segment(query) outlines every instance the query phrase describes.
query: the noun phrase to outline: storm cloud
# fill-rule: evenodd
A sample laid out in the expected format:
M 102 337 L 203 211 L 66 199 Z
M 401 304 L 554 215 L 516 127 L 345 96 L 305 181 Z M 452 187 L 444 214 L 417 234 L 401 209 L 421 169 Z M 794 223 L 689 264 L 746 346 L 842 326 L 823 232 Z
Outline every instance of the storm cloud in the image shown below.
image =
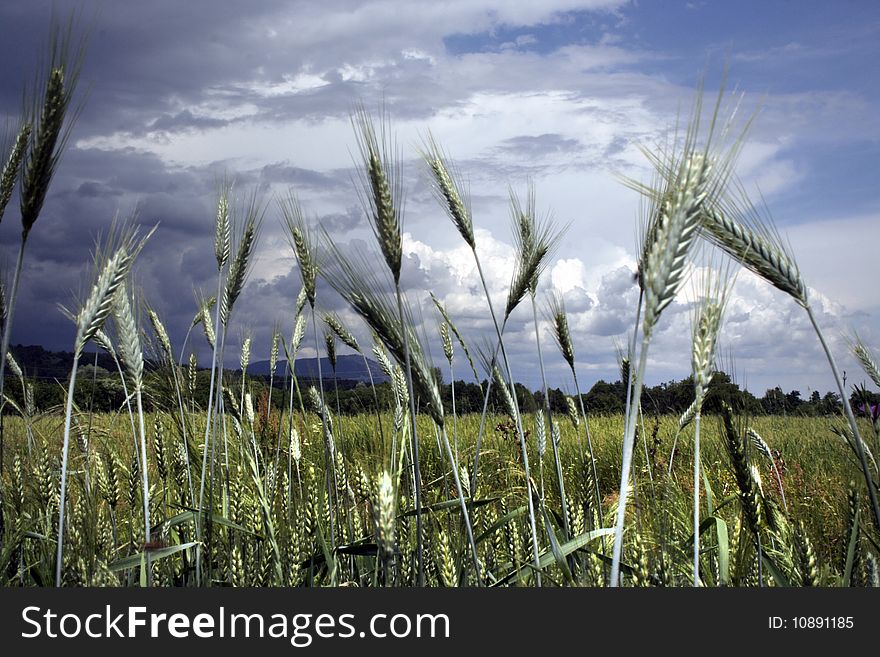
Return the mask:
M 438 355 L 437 317 L 427 291 L 443 300 L 456 324 L 475 346 L 494 334 L 472 255 L 435 200 L 417 151 L 431 132 L 455 160 L 469 191 L 480 254 L 494 308 L 503 306 L 515 261 L 508 200 L 534 182 L 539 210 L 568 230 L 541 280 L 536 304 L 551 384 L 568 386 L 566 367 L 554 351 L 543 308 L 550 289 L 561 292 L 569 314 L 584 385 L 617 376 L 616 347 L 628 341 L 635 320 L 637 227 L 643 203 L 621 178 L 649 181 L 652 167 L 639 148 L 665 143 L 690 104 L 706 54 L 727 51 L 745 116 L 763 104 L 737 169 L 745 187 L 760 193 L 797 252 L 820 318 L 845 366 L 855 370 L 844 338 L 856 328 L 867 342 L 880 345 L 880 291 L 868 283 L 880 276 L 880 266 L 870 247 L 880 236 L 876 187 L 862 170 L 876 161 L 880 132 L 877 90 L 835 73 L 837 66 L 877 53 L 877 44 L 852 20 L 839 19 L 852 38 L 831 48 L 786 48 L 771 35 L 758 44 L 731 25 L 731 41 L 701 41 L 697 59 L 683 39 L 648 38 L 652 10 L 623 0 L 556 0 L 538 3 L 459 1 L 431 4 L 384 0 L 323 3 L 275 1 L 248 3 L 158 0 L 150 3 L 82 1 L 77 29 L 89 33 L 77 100 L 82 107 L 41 216 L 28 244 L 12 342 L 70 350 L 74 326 L 57 310 L 83 294 L 94 246 L 118 215 L 157 230 L 138 260 L 134 281 L 145 302 L 160 313 L 178 349 L 197 308 L 197 297 L 216 293 L 213 224 L 219 185 L 230 179 L 239 209 L 254 195 L 264 214 L 256 263 L 234 315 L 233 339 L 253 333 L 255 359 L 265 356 L 274 327 L 289 332 L 300 282 L 277 201 L 295 194 L 312 222 L 323 227 L 344 252 L 361 254 L 382 266 L 358 191 L 358 152 L 349 116 L 361 103 L 371 111 L 383 106 L 391 118 L 405 196 L 403 285 L 420 331 Z M 805 317 L 794 304 L 750 275 L 741 274 L 735 287 L 721 340 L 756 392 L 769 385 L 830 389 L 831 382 Z M 13 126 L 47 40 L 52 1 L 0 4 L 0 111 Z M 684 290 L 660 322 L 649 368 L 650 382 L 688 374 L 691 300 Z M 536 388 L 534 322 L 527 302 L 512 316 L 507 331 L 516 376 Z M 362 341 L 370 334 L 326 283 L 320 282 L 319 309 L 338 312 Z M 8 270 L 18 249 L 18 219 L 13 201 L 0 228 L 0 256 Z M 849 234 L 855 243 L 845 263 L 829 265 L 828 239 L 841 251 Z M 705 10 L 683 4 L 673 8 L 684 26 Z M 708 68 L 707 90 L 716 88 L 722 61 Z M 807 25 L 777 38 L 794 42 L 810 33 Z M 807 60 L 816 74 L 809 80 L 793 75 Z M 208 348 L 197 334 L 191 346 L 205 359 Z

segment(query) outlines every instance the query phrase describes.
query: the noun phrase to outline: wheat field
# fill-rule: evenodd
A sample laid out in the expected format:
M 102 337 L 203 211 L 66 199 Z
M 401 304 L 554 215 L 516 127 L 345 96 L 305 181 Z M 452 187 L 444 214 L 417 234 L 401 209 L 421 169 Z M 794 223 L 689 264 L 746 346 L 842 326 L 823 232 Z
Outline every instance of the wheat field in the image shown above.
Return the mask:
M 3 289 L 0 394 L 4 407 L 0 461 L 0 573 L 6 586 L 877 586 L 880 420 L 855 416 L 834 356 L 814 317 L 810 294 L 791 249 L 737 183 L 737 162 L 751 124 L 729 108 L 726 94 L 697 93 L 688 123 L 667 146 L 644 151 L 656 174 L 650 182 L 626 181 L 645 200 L 638 247 L 639 300 L 619 366 L 627 402 L 623 416 L 602 416 L 586 406 L 577 374 L 582 367 L 561 295 L 539 295 L 539 284 L 566 230 L 536 208 L 534 186 L 509 200 L 516 259 L 505 300 L 492 299 L 483 272 L 467 190 L 449 153 L 427 132 L 417 154 L 439 205 L 473 257 L 494 341 L 483 349 L 467 342 L 441 299 L 433 297 L 438 332 L 428 338 L 418 327 L 411 293 L 402 284 L 404 210 L 400 152 L 388 114 L 359 107 L 350 115 L 360 175 L 352 187 L 375 238 L 374 250 L 349 256 L 338 239 L 313 220 L 295 194 L 266 201 L 255 192 L 234 195 L 232 180 L 219 185 L 213 230 L 216 289 L 204 290 L 185 341 L 173 344 L 161 318 L 132 285 L 138 254 L 158 230 L 130 221 L 115 222 L 95 253 L 89 292 L 73 307 L 62 309 L 72 320 L 73 367 L 64 381 L 64 405 L 38 409 L 33 385 L 8 348 L 23 260 L 75 115 L 71 105 L 84 44 L 58 29 L 44 76 L 6 151 L 0 183 L 0 214 L 17 192 L 23 231 L 10 289 Z M 838 415 L 815 418 L 751 417 L 734 403 L 703 413 L 717 369 L 717 344 L 734 275 L 742 269 L 752 272 L 809 318 L 843 401 Z M 264 225 L 270 220 L 284 226 L 302 292 L 289 300 L 290 333 L 275 329 L 270 346 L 244 340 L 239 354 L 232 354 L 232 335 Z M 657 417 L 642 403 L 653 338 L 666 310 L 691 282 L 700 292 L 692 307 L 691 371 L 694 401 L 680 417 Z M 388 383 L 370 382 L 364 414 L 338 414 L 328 400 L 333 371 L 302 380 L 278 362 L 293 363 L 306 343 L 334 366 L 340 347 L 377 363 Z M 531 366 L 542 372 L 543 403 L 526 413 L 518 396 L 504 329 L 517 308 L 531 313 L 537 337 Z M 125 400 L 111 413 L 97 413 L 77 402 L 83 354 L 95 347 L 112 357 Z M 443 400 L 437 366 L 452 367 L 455 360 L 472 368 L 484 399 L 482 414 L 461 414 Z M 544 354 L 559 350 L 575 393 L 552 409 L 544 373 Z M 362 321 L 373 340 L 364 345 L 337 316 L 327 313 L 319 282 L 328 284 Z M 193 340 L 204 340 L 211 351 L 206 402 L 195 402 L 196 364 L 190 357 Z M 852 351 L 875 386 L 880 376 L 870 347 L 853 337 Z M 271 353 L 269 381 L 246 374 L 252 352 Z M 443 360 L 432 359 L 431 341 L 441 346 Z M 539 314 L 551 331 L 538 331 Z M 236 357 L 241 375 L 227 367 Z

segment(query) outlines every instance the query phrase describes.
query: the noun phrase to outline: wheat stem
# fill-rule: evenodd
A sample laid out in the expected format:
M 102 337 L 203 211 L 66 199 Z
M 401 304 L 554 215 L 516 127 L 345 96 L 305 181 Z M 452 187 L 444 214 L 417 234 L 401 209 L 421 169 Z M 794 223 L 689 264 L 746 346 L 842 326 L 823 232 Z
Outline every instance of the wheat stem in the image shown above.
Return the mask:
M 553 452 L 559 493 L 562 510 L 563 526 L 566 540 L 572 538 L 567 499 L 565 491 L 564 481 L 559 451 L 556 441 L 552 439 L 551 431 L 551 444 Z M 542 351 L 540 341 L 540 336 L 535 297 L 533 293 L 531 301 L 533 320 L 536 336 L 536 344 L 540 369 L 544 402 L 544 407 L 550 427 L 552 428 L 553 422 L 549 398 Z
M 621 480 L 615 522 L 615 537 L 613 550 L 610 586 L 617 587 L 620 582 L 620 562 L 622 554 L 623 535 L 626 507 L 632 464 L 632 458 L 634 438 L 634 428 L 639 407 L 638 400 L 641 394 L 650 338 L 650 333 L 643 335 L 638 364 L 632 392 L 632 402 L 627 410 L 626 429 L 624 436 L 622 452 Z
M 695 419 L 694 456 L 693 481 L 693 517 L 694 537 L 693 554 L 693 584 L 696 588 L 700 586 L 699 566 L 700 546 L 699 536 L 700 516 L 700 487 L 701 483 L 700 474 L 700 424 L 701 414 L 698 410 Z
M 60 587 L 62 583 L 63 549 L 63 536 L 65 516 L 66 485 L 67 480 L 69 445 L 69 438 L 73 409 L 73 396 L 79 360 L 79 355 L 75 354 L 74 361 L 68 386 L 65 417 L 64 436 L 62 451 L 61 480 L 58 530 L 56 552 L 56 560 L 55 581 L 56 587 Z
M 523 464 L 525 473 L 533 558 L 535 570 L 536 585 L 540 588 L 542 583 L 534 504 L 530 484 L 530 472 L 527 448 L 519 412 L 517 411 L 516 424 L 523 456 Z M 514 401 L 516 400 L 516 392 L 512 373 L 503 340 L 502 333 L 497 321 L 480 261 L 474 249 L 473 251 L 478 271 L 490 311 L 498 340 L 498 344 L 507 372 L 508 382 Z M 505 312 L 505 322 L 509 314 Z
M 805 309 L 827 358 L 831 370 L 840 393 L 845 415 L 853 433 L 856 453 L 859 459 L 860 467 L 865 478 L 876 528 L 880 529 L 880 506 L 877 499 L 876 486 L 871 476 L 859 430 L 839 374 L 836 362 L 815 319 L 811 306 L 807 304 Z
M 4 399 L 5 377 L 5 372 L 11 331 L 15 306 L 23 262 L 24 250 L 26 241 L 22 240 L 19 247 L 13 278 L 12 285 L 6 307 L 6 319 L 2 334 L 2 346 L 0 346 L 0 399 Z M 0 474 L 3 474 L 3 436 L 0 432 Z

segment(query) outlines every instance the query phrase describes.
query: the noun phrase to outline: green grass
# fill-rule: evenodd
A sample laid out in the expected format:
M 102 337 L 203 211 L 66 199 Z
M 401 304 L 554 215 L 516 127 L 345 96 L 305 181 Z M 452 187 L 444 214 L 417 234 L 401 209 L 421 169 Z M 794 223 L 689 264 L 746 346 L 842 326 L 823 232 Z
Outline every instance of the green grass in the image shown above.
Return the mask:
M 336 469 L 333 544 L 325 495 L 320 416 L 296 417 L 302 444 L 302 460 L 287 479 L 288 449 L 282 445 L 280 473 L 270 489 L 266 466 L 274 459 L 277 416 L 255 420 L 259 458 L 244 458 L 232 425 L 228 429 L 231 469 L 227 480 L 218 458 L 212 521 L 203 539 L 206 585 L 411 585 L 413 581 L 414 522 L 406 470 L 402 475 L 396 510 L 396 555 L 386 564 L 377 554 L 372 508 L 384 453 L 372 415 L 334 418 L 334 436 L 342 460 Z M 64 571 L 64 584 L 140 584 L 140 554 L 145 546 L 138 476 L 129 478 L 134 448 L 126 415 L 102 415 L 80 418 L 71 451 L 71 477 Z M 844 571 L 848 541 L 848 483 L 860 476 L 850 451 L 831 431 L 827 419 L 760 417 L 749 422 L 782 457 L 779 463 L 789 509 L 789 525 L 803 524 L 816 552 L 823 585 L 839 584 Z M 687 585 L 692 452 L 687 431 L 680 437 L 672 477 L 665 475 L 678 418 L 645 418 L 649 463 L 639 434 L 634 469 L 636 496 L 628 515 L 624 564 L 636 568 L 641 561 L 649 584 Z M 51 584 L 57 511 L 58 461 L 62 416 L 46 415 L 34 421 L 35 451 L 28 451 L 24 421 L 14 417 L 4 418 L 8 449 L 3 479 L 3 583 L 12 586 Z M 524 475 L 516 435 L 503 417 L 492 417 L 485 440 L 473 513 L 480 554 L 489 583 L 531 584 Z M 187 497 L 183 459 L 174 454 L 182 439 L 172 415 L 147 416 L 151 491 L 153 585 L 194 585 L 195 525 Z M 444 585 L 453 566 L 461 583 L 473 583 L 451 476 L 427 416 L 419 421 L 426 541 L 427 585 Z M 621 460 L 623 416 L 590 418 L 603 509 L 591 509 L 589 470 L 584 467 L 582 433 L 566 421 L 561 427 L 560 456 L 572 512 L 573 535 L 612 525 Z M 732 541 L 743 540 L 737 485 L 723 441 L 720 418 L 705 417 L 702 460 L 716 507 L 729 500 L 717 514 L 727 525 Z M 544 585 L 604 585 L 602 556 L 611 549 L 597 538 L 558 561 L 542 520 L 541 542 Z M 551 450 L 547 450 L 539 468 L 531 418 L 525 416 L 536 488 L 543 468 L 544 508 L 556 541 L 564 549 Z M 479 416 L 458 417 L 459 448 L 463 464 L 471 463 Z M 782 504 L 775 477 L 765 458 L 755 456 L 767 500 Z M 190 460 L 197 478 L 204 415 L 194 413 Z M 703 536 L 707 584 L 716 584 L 717 545 Z M 731 568 L 733 584 L 757 584 L 748 553 L 740 566 Z M 624 569 L 625 584 L 640 583 L 638 572 Z M 116 484 L 107 471 L 111 459 L 116 464 Z M 390 436 L 392 417 L 385 415 L 385 433 Z M 765 586 L 773 583 L 765 568 Z M 161 437 L 155 440 L 157 418 Z

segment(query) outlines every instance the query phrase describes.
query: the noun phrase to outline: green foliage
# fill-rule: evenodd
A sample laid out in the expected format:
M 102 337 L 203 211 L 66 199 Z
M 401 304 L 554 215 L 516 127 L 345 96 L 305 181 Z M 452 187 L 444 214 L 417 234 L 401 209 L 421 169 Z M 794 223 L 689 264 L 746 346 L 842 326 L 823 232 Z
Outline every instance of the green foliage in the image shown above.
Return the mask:
M 303 449 L 298 468 L 287 469 L 290 445 L 282 445 L 279 471 L 272 469 L 281 404 L 273 404 L 271 419 L 258 401 L 254 429 L 259 458 L 247 458 L 247 427 L 240 436 L 230 425 L 229 498 L 220 485 L 213 498 L 214 513 L 203 536 L 204 558 L 211 564 L 211 585 L 330 585 L 327 554 L 335 564 L 336 583 L 410 585 L 415 579 L 408 562 L 415 547 L 412 493 L 403 479 L 397 501 L 396 550 L 387 571 L 377 547 L 372 511 L 380 445 L 373 413 L 335 417 L 334 432 L 346 450 L 336 474 L 340 493 L 334 498 L 335 543 L 331 543 L 323 485 L 324 477 L 320 417 L 294 414 Z M 142 556 L 150 552 L 154 585 L 194 586 L 195 515 L 189 508 L 180 428 L 170 413 L 149 416 L 146 424 L 162 426 L 169 474 L 164 482 L 158 475 L 158 453 L 149 445 L 151 495 L 153 535 L 145 550 L 138 490 L 129 500 L 125 490 L 133 446 L 125 414 L 94 414 L 81 405 L 76 424 L 84 436 L 72 450 L 69 540 L 65 558 L 64 584 L 138 585 Z M 790 583 L 826 585 L 869 581 L 861 573 L 876 540 L 869 523 L 860 522 L 859 561 L 855 559 L 852 503 L 866 505 L 865 496 L 848 497 L 846 482 L 859 476 L 843 441 L 832 441 L 822 418 L 750 418 L 750 422 L 777 453 L 790 510 L 784 514 L 777 483 L 766 458 L 751 458 L 761 477 L 761 514 L 768 519 L 762 535 L 764 586 L 775 585 L 774 574 Z M 44 414 L 34 420 L 35 448 L 29 452 L 23 419 L 7 415 L 5 430 L 11 446 L 2 478 L 4 533 L 0 554 L 4 585 L 51 585 L 57 497 L 57 455 L 51 439 L 59 424 L 57 415 Z M 635 466 L 640 505 L 631 511 L 633 525 L 624 555 L 625 585 L 688 585 L 690 581 L 690 508 L 689 443 L 683 441 L 671 476 L 664 475 L 678 417 L 664 415 L 658 424 L 650 461 L 637 449 Z M 514 585 L 532 585 L 524 482 L 517 438 L 496 419 L 491 418 L 479 478 L 479 499 L 472 504 L 478 549 L 488 577 Z M 757 586 L 756 545 L 742 513 L 738 483 L 723 441 L 723 425 L 709 418 L 703 424 L 704 503 L 709 506 L 701 527 L 703 585 Z M 578 467 L 583 437 L 567 422 L 560 422 L 560 450 L 575 536 L 608 527 L 619 466 L 619 438 L 624 418 L 610 415 L 591 419 L 603 508 L 594 508 L 588 468 Z M 590 542 L 563 540 L 558 498 L 552 485 L 545 488 L 541 557 L 545 585 L 603 585 L 603 564 L 610 553 L 610 538 L 594 534 Z M 444 553 L 441 543 L 426 543 L 427 559 L 452 567 L 468 582 L 473 575 L 467 555 L 454 547 L 461 545 L 460 509 L 447 493 L 445 457 L 432 436 L 428 416 L 420 416 L 422 466 L 425 479 L 425 512 L 437 519 L 452 550 Z M 479 427 L 478 415 L 458 416 L 459 449 L 466 452 Z M 190 414 L 190 448 L 198 453 L 204 413 Z M 342 475 L 351 482 L 351 495 L 342 494 Z M 386 413 L 381 417 L 390 436 L 393 417 Z M 554 467 L 548 449 L 544 469 Z M 192 476 L 198 475 L 198 459 L 193 459 Z M 268 540 L 268 527 L 274 532 L 274 544 Z M 530 458 L 537 458 L 530 438 Z

